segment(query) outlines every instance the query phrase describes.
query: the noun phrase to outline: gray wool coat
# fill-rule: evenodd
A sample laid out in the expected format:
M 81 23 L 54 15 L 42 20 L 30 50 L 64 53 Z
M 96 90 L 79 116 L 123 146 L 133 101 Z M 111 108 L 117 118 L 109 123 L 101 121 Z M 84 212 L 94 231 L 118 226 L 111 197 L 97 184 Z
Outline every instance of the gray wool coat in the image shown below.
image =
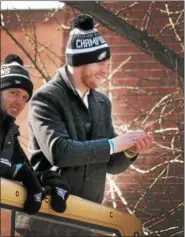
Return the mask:
M 95 202 L 101 203 L 103 198 L 105 185 L 106 173 L 115 174 L 122 172 L 128 168 L 136 158 L 128 159 L 123 152 L 111 155 L 108 139 L 112 138 L 116 136 L 112 125 L 111 112 L 111 104 L 109 100 L 104 94 L 92 89 L 88 97 L 89 107 L 88 110 L 79 95 L 67 84 L 68 80 L 67 67 L 65 66 L 57 71 L 55 78 L 40 88 L 33 96 L 30 102 L 29 119 L 29 129 L 30 135 L 29 150 L 31 153 L 31 157 L 30 161 L 35 170 L 40 172 L 51 168 L 57 166 L 57 170 L 65 178 L 69 185 L 70 193 Z

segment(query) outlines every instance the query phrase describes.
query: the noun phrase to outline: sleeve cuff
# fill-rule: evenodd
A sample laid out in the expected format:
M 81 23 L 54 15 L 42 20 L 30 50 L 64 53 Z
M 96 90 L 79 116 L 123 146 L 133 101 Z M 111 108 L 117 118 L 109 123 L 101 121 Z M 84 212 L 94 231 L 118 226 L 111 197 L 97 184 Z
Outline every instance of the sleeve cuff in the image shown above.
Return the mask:
M 115 147 L 114 143 L 111 138 L 110 140 L 109 138 L 108 143 L 109 141 L 110 151 L 110 155 L 112 155 L 114 153 Z
M 126 158 L 131 159 L 133 158 L 137 155 L 139 155 L 134 153 L 124 151 Z

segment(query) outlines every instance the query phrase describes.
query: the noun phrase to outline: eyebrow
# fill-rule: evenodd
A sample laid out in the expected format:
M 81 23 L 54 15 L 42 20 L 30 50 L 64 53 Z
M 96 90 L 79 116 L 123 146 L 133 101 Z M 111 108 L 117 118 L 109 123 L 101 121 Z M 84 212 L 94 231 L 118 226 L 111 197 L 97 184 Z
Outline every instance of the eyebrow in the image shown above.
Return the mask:
M 20 93 L 20 91 L 16 88 L 11 88 L 10 91 L 15 91 Z
M 9 90 L 14 91 L 21 93 L 21 91 L 17 88 L 12 88 Z M 26 94 L 24 96 L 30 97 Z

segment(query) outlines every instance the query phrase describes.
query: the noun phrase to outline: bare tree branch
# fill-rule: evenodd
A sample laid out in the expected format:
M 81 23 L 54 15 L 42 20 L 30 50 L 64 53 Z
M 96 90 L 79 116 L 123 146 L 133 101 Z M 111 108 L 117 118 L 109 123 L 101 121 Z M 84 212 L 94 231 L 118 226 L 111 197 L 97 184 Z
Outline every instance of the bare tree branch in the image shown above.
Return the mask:
M 21 43 L 19 43 L 19 41 L 12 35 L 8 29 L 1 24 L 1 26 L 0 26 L 9 36 L 17 45 L 25 54 L 29 59 L 41 75 L 43 79 L 44 78 L 47 82 L 48 80 L 47 76 L 43 73 L 43 72 L 38 66 L 27 50 L 23 47 Z
M 137 47 L 146 53 L 151 56 L 160 63 L 173 71 L 177 71 L 179 75 L 183 78 L 184 76 L 184 58 L 179 55 L 172 50 L 171 50 L 166 46 L 162 44 L 154 38 L 147 33 L 146 31 L 142 31 L 136 28 L 123 19 L 120 18 L 106 9 L 96 2 L 92 1 L 64 1 L 66 4 L 83 12 L 85 12 L 91 15 L 99 22 L 106 27 L 110 29 L 116 33 L 122 36 Z

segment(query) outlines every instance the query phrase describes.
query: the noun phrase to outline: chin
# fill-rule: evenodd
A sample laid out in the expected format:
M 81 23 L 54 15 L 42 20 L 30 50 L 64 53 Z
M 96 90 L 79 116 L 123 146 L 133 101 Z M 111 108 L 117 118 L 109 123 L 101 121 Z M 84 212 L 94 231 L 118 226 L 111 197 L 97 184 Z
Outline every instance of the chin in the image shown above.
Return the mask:
M 99 87 L 100 82 L 98 81 L 93 81 L 95 82 L 91 83 L 91 88 L 94 89 Z
M 95 83 L 94 88 L 98 88 L 100 85 L 99 81 L 98 83 Z
M 98 88 L 98 85 L 96 84 L 94 84 L 89 87 L 90 89 L 94 89 Z
M 9 112 L 8 113 L 9 115 L 15 118 L 20 114 Z
M 16 118 L 18 115 L 13 114 L 9 114 L 14 118 Z

